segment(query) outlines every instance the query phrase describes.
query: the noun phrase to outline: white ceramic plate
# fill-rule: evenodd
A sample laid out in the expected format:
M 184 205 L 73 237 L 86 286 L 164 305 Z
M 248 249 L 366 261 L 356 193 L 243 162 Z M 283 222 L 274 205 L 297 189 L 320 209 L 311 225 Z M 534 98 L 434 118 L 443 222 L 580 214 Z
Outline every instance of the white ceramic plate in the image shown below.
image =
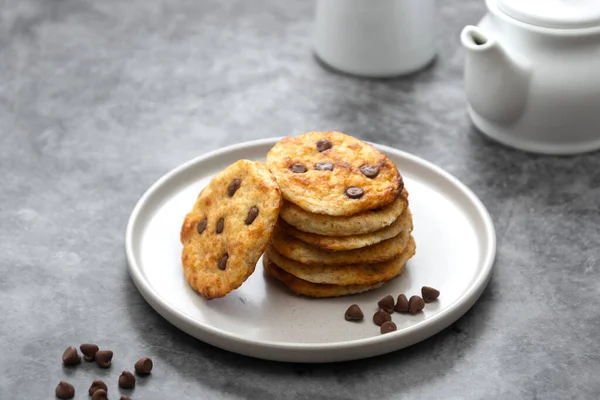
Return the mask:
M 241 287 L 223 298 L 207 301 L 198 295 L 187 285 L 181 267 L 179 233 L 184 216 L 192 206 L 198 193 L 216 173 L 239 159 L 263 160 L 267 152 L 278 139 L 274 138 L 239 144 L 194 159 L 168 173 L 148 189 L 133 210 L 126 230 L 126 248 L 130 273 L 141 294 L 156 311 L 175 326 L 200 340 L 233 352 L 265 359 L 294 362 L 329 362 L 365 358 L 404 348 L 430 337 L 453 323 L 473 305 L 484 289 L 491 274 L 495 254 L 496 242 L 493 223 L 485 207 L 470 190 L 443 170 L 419 158 L 385 146 L 376 146 L 393 160 L 404 177 L 414 219 L 414 235 L 417 245 L 417 255 L 408 262 L 405 273 L 377 290 L 359 295 L 329 299 L 311 299 L 292 295 L 284 286 L 264 275 L 260 259 L 255 272 Z M 395 313 L 393 319 L 398 327 L 397 331 L 382 336 L 371 318 L 379 299 L 388 294 L 420 294 L 420 288 L 426 284 L 442 291 L 439 300 L 426 306 L 423 313 L 414 316 Z M 357 303 L 366 315 L 361 323 L 344 321 L 345 310 L 351 303 Z

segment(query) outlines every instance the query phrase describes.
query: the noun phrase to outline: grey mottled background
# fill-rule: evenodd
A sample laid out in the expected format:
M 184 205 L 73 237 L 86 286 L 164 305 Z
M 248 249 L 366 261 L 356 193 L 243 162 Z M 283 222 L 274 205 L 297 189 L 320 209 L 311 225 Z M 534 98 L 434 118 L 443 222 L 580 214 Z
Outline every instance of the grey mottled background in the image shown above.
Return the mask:
M 93 376 L 105 376 L 110 383 L 111 398 L 116 400 L 116 374 L 142 353 L 151 356 L 157 364 L 153 378 L 139 383 L 134 399 L 369 399 L 398 398 L 441 399 L 551 399 L 600 397 L 599 233 L 600 161 L 598 154 L 564 158 L 527 155 L 496 145 L 473 130 L 465 114 L 462 81 L 463 54 L 457 39 L 463 25 L 477 22 L 484 12 L 483 0 L 439 0 L 439 57 L 433 66 L 411 77 L 388 81 L 369 81 L 338 75 L 318 66 L 311 53 L 312 1 L 124 0 L 0 0 L 0 399 L 51 399 L 58 380 L 66 378 L 74 383 L 82 400 Z M 298 133 L 314 129 L 336 129 L 411 152 L 443 167 L 470 186 L 489 208 L 497 227 L 499 246 L 494 276 L 480 301 L 451 328 L 409 349 L 367 360 L 335 365 L 292 365 L 253 360 L 214 348 L 189 337 L 168 324 L 145 303 L 127 275 L 123 246 L 124 228 L 131 209 L 144 190 L 165 172 L 196 155 L 244 140 Z M 112 371 L 100 373 L 88 363 L 74 370 L 64 370 L 59 361 L 64 347 L 92 340 L 113 348 L 117 355 Z

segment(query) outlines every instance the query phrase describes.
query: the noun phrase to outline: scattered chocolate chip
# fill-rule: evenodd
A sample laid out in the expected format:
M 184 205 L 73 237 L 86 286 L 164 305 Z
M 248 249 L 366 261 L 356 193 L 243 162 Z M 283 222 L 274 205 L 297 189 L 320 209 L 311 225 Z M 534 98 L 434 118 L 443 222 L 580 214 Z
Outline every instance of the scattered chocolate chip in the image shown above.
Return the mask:
M 75 394 L 75 390 L 73 386 L 69 383 L 65 381 L 60 381 L 55 390 L 55 395 L 60 399 L 69 399 L 73 398 Z
M 113 352 L 109 350 L 99 350 L 95 355 L 95 361 L 99 367 L 104 368 L 108 368 L 110 367 L 113 356 Z
M 101 390 L 108 391 L 107 385 L 101 380 L 94 380 L 91 385 L 88 391 L 89 395 L 92 396 L 97 390 Z
M 68 347 L 64 352 L 62 358 L 62 359 L 64 365 L 69 365 L 69 366 L 78 364 L 81 362 L 81 358 L 77 352 L 76 348 L 72 347 Z
M 322 139 L 317 142 L 316 147 L 319 152 L 322 152 L 331 148 L 332 147 L 332 143 L 328 140 L 324 139 Z
M 383 298 L 377 303 L 380 309 L 390 314 L 394 312 L 394 301 L 393 297 L 394 296 L 388 295 Z
M 346 196 L 352 199 L 357 199 L 361 198 L 364 194 L 364 192 L 361 188 L 355 187 L 348 187 L 345 192 Z
M 224 218 L 222 218 L 218 220 L 216 227 L 216 233 L 219 234 L 224 230 Z
M 202 234 L 205 230 L 207 226 L 207 219 L 205 218 L 198 223 L 197 228 L 198 234 Z
M 134 375 L 131 372 L 127 371 L 123 371 L 118 380 L 118 384 L 120 388 L 127 389 L 132 389 L 135 387 L 136 379 Z
M 142 375 L 146 375 L 150 373 L 153 367 L 153 363 L 151 359 L 147 357 L 141 357 L 135 364 L 134 368 L 136 373 Z
M 128 396 L 122 395 L 120 398 L 120 400 L 130 400 L 132 399 Z
M 422 296 L 425 303 L 430 303 L 434 301 L 439 297 L 440 293 L 437 289 L 431 287 L 425 286 L 423 286 L 421 290 Z
M 423 310 L 425 304 L 423 300 L 420 296 L 416 295 L 412 295 L 409 301 L 409 312 L 414 315 Z
M 229 257 L 228 254 L 226 254 L 222 256 L 218 263 L 218 267 L 219 269 L 224 271 L 226 269 L 227 263 Z
M 376 325 L 381 326 L 384 322 L 391 321 L 391 317 L 389 313 L 385 312 L 386 311 L 378 310 L 373 316 L 373 321 Z
M 382 324 L 380 330 L 381 334 L 384 334 L 392 332 L 397 330 L 397 327 L 395 323 L 391 321 L 387 321 Z
M 255 206 L 253 206 L 248 212 L 247 219 L 246 217 L 245 224 L 247 225 L 251 225 L 259 214 L 259 209 Z
M 348 321 L 359 321 L 363 319 L 364 315 L 362 311 L 357 304 L 352 304 L 347 310 L 345 314 L 345 319 Z
M 86 343 L 81 345 L 80 344 L 80 349 L 86 361 L 94 361 L 94 358 L 96 353 L 99 349 L 98 345 Z
M 366 177 L 370 178 L 374 178 L 378 175 L 379 171 L 379 168 L 375 166 L 368 165 L 364 165 L 359 168 L 359 169 Z
M 307 168 L 303 165 L 299 163 L 296 163 L 292 165 L 288 168 L 294 173 L 305 173 L 307 170 Z
M 107 391 L 103 389 L 98 389 L 92 396 L 92 400 L 108 400 L 107 393 Z
M 403 313 L 405 313 L 409 311 L 409 302 L 407 298 L 404 294 L 400 294 L 398 297 L 397 302 L 394 308 L 396 312 Z
M 241 185 L 241 180 L 239 179 L 234 179 L 228 187 L 227 191 L 229 197 L 233 197 L 233 196 L 240 187 Z
M 334 165 L 330 162 L 320 162 L 314 165 L 315 170 L 319 170 L 324 171 L 326 170 L 331 171 L 334 169 Z

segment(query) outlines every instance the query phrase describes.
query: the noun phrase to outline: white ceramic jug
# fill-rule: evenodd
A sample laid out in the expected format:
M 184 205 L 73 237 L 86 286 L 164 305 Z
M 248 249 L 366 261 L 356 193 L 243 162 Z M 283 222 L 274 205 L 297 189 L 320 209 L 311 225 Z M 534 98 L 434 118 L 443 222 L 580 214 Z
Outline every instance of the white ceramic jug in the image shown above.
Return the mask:
M 436 54 L 435 35 L 435 0 L 318 0 L 316 6 L 316 16 L 314 30 L 314 48 L 317 55 L 323 62 L 338 70 L 351 74 L 369 77 L 391 77 L 415 72 L 430 63 Z
M 554 154 L 573 154 L 600 149 L 600 0 L 486 0 L 488 12 L 478 25 L 465 27 L 461 34 L 461 41 L 467 52 L 465 68 L 465 86 L 469 113 L 474 123 L 482 132 L 506 145 L 532 152 Z

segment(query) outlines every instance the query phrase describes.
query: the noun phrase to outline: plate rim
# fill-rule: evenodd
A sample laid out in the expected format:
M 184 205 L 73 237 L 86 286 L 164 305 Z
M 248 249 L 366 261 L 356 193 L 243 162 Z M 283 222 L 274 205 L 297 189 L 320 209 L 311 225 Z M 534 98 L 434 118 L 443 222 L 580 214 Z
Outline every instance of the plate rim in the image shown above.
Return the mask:
M 447 180 L 464 194 L 475 208 L 476 213 L 481 219 L 488 239 L 481 270 L 471 284 L 455 301 L 435 315 L 406 328 L 388 334 L 337 342 L 311 343 L 280 342 L 269 340 L 256 340 L 236 335 L 197 320 L 172 305 L 152 287 L 145 277 L 135 257 L 133 233 L 140 214 L 153 195 L 169 180 L 192 166 L 223 154 L 255 147 L 273 145 L 283 137 L 272 137 L 242 142 L 217 149 L 195 157 L 181 164 L 164 174 L 145 190 L 132 209 L 125 231 L 125 248 L 129 274 L 138 290 L 151 307 L 170 323 L 186 333 L 202 341 L 227 350 L 259 358 L 274 360 L 288 359 L 291 357 L 269 357 L 269 353 L 258 356 L 255 352 L 249 351 L 230 350 L 232 346 L 216 344 L 224 339 L 232 341 L 237 345 L 257 346 L 263 349 L 271 349 L 295 351 L 325 351 L 334 349 L 338 351 L 374 346 L 413 335 L 421 330 L 429 330 L 416 340 L 410 340 L 409 344 L 395 349 L 405 348 L 433 336 L 453 323 L 466 313 L 480 297 L 492 274 L 497 248 L 497 239 L 493 221 L 486 207 L 470 188 L 448 172 L 433 163 L 415 155 L 385 145 L 369 142 L 379 150 L 387 154 L 393 153 L 433 172 Z M 195 328 L 193 334 L 180 324 L 187 324 Z M 384 354 L 390 351 L 378 351 L 372 355 Z M 363 358 L 345 356 L 344 360 Z M 198 330 L 203 335 L 197 335 Z

